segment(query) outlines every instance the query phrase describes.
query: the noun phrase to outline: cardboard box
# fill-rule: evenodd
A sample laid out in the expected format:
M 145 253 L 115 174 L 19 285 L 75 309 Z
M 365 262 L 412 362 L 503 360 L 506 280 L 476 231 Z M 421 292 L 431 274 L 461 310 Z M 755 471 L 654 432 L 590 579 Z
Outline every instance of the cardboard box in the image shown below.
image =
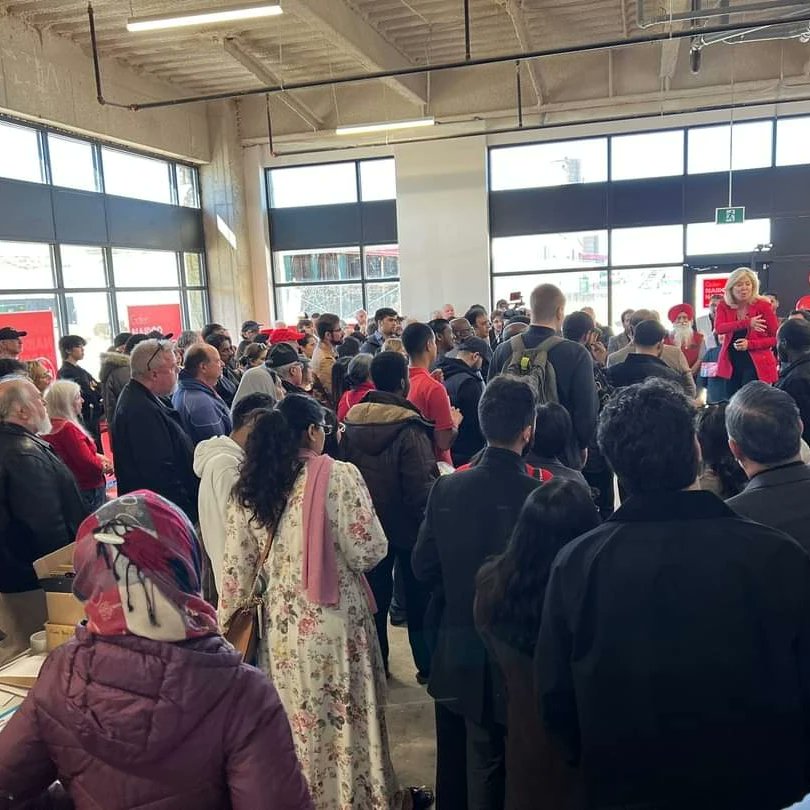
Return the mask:
M 47 643 L 47 651 L 49 652 L 73 638 L 75 629 L 75 625 L 67 625 L 46 623 L 45 627 Z
M 72 587 L 74 578 L 73 563 L 74 543 L 40 558 L 34 562 L 34 569 L 40 584 L 46 594 L 48 620 L 50 624 L 72 626 L 84 620 L 85 614 L 83 606 L 72 594 Z

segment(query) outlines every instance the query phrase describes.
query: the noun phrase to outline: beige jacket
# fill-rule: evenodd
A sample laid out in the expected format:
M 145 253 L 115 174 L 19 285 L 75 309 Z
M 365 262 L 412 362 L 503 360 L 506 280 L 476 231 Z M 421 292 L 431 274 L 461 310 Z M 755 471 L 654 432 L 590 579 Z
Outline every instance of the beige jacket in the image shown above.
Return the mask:
M 684 376 L 684 385 L 688 396 L 694 399 L 697 395 L 695 382 L 684 354 L 679 347 L 664 345 L 660 358 L 666 365 Z M 609 355 L 607 362 L 608 367 L 624 362 L 628 355 L 634 352 L 634 344 L 630 343 L 629 345 Z
M 319 342 L 313 354 L 311 364 L 311 370 L 317 387 L 318 383 L 325 393 L 331 398 L 332 394 L 332 370 L 337 358 L 336 351 L 334 347 L 324 341 Z

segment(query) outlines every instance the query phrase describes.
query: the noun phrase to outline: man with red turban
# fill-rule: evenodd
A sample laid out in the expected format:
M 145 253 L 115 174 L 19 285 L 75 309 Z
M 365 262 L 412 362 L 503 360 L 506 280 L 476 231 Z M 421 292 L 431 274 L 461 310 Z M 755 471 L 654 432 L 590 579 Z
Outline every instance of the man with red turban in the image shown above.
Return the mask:
M 668 313 L 668 317 L 673 326 L 672 330 L 665 339 L 666 344 L 680 348 L 685 356 L 693 377 L 699 373 L 702 360 L 706 352 L 705 336 L 696 330 L 694 323 L 694 309 L 689 303 L 683 303 L 671 307 Z

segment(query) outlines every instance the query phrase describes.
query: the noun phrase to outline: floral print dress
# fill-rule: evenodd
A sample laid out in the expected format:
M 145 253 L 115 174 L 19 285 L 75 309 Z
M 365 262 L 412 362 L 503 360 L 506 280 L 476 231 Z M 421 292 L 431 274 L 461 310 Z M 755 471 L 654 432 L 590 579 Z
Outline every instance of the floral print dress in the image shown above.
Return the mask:
M 327 513 L 329 535 L 335 544 L 341 604 L 334 608 L 311 603 L 302 589 L 303 522 L 302 509 L 307 472 L 306 466 L 298 476 L 279 524 L 264 571 L 268 581 L 258 662 L 275 684 L 289 717 L 296 749 L 317 810 L 389 810 L 397 800 L 395 777 L 391 762 L 385 718 L 386 683 L 375 626 L 361 575 L 386 557 L 388 544 L 359 470 L 352 465 L 335 461 L 330 474 Z M 248 595 L 268 534 L 249 521 L 249 514 L 231 499 L 227 511 L 222 591 L 219 604 L 219 616 L 222 627 Z

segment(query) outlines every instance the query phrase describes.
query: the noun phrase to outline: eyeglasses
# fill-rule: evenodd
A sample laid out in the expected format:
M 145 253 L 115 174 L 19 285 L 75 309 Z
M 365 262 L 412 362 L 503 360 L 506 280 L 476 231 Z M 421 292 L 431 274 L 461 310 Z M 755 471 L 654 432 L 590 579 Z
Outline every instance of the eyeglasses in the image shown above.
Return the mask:
M 146 367 L 148 371 L 151 371 L 151 364 L 155 359 L 160 352 L 165 351 L 166 347 L 171 345 L 171 342 L 168 340 L 159 340 L 156 350 L 150 358 L 148 362 Z
M 332 425 L 325 423 L 317 423 L 317 426 L 321 428 L 326 436 L 332 435 L 334 429 Z

